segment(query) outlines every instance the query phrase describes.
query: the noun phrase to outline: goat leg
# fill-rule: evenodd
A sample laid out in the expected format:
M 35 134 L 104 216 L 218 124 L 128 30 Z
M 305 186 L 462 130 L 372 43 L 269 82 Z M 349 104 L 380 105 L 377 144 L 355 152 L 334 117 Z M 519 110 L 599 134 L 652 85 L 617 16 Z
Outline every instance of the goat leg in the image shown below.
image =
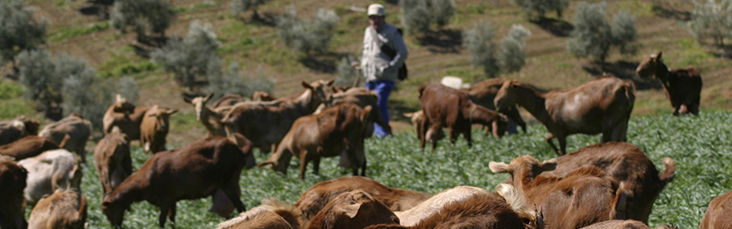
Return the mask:
M 245 212 L 247 210 L 246 209 L 243 203 L 240 199 L 240 187 L 238 181 L 239 176 L 235 176 L 236 179 L 232 179 L 225 187 L 221 188 L 233 203 L 239 213 Z
M 545 138 L 545 140 L 557 154 L 562 155 L 559 153 L 559 149 L 556 146 L 552 141 L 552 140 L 554 137 L 555 136 L 551 133 L 549 133 Z
M 176 206 L 176 205 L 175 201 L 169 209 L 167 215 L 171 222 L 171 227 L 174 228 L 175 228 L 176 223 L 175 225 Z

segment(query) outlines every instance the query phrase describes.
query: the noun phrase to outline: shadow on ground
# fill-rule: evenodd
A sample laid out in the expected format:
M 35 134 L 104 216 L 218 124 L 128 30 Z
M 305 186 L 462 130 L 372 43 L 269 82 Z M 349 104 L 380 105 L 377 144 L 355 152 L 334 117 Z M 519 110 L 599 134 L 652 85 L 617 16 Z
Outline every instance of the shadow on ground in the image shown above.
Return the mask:
M 79 10 L 80 13 L 87 16 L 96 16 L 104 20 L 109 19 L 109 13 L 111 9 L 114 2 L 113 0 L 88 0 Z
M 446 29 L 442 30 L 436 31 L 431 31 L 426 33 L 422 36 L 418 38 L 418 42 L 426 47 L 430 52 L 435 53 L 459 53 L 459 50 L 462 44 L 462 32 L 458 30 L 450 29 Z
M 639 63 L 636 62 L 618 61 L 614 63 L 606 63 L 603 70 L 600 64 L 594 63 L 588 66 L 588 65 L 583 66 L 583 69 L 587 72 L 593 75 L 598 76 L 604 75 L 606 73 L 611 74 L 619 78 L 626 80 L 631 80 L 636 85 L 636 89 L 640 90 L 661 89 L 662 87 L 660 81 L 653 79 L 643 79 L 636 75 L 635 70 Z
M 323 73 L 336 73 L 336 64 L 339 60 L 341 55 L 336 53 L 327 53 L 329 54 L 311 55 L 307 55 L 302 57 L 297 60 L 311 70 Z
M 542 17 L 536 20 L 531 20 L 531 22 L 554 35 L 560 37 L 568 37 L 573 29 L 573 25 L 567 22 L 562 20 L 558 20 L 551 18 Z
M 690 21 L 691 19 L 691 14 L 689 11 L 683 10 L 678 10 L 672 7 L 668 6 L 654 5 L 652 8 L 653 13 L 658 16 L 663 18 L 679 20 L 680 21 Z

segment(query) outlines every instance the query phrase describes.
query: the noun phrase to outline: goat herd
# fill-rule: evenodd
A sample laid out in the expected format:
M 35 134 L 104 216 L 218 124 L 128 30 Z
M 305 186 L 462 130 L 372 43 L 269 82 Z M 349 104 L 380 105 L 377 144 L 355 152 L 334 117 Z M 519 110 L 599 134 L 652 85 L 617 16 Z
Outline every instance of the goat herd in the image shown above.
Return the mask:
M 101 208 L 111 225 L 120 227 L 132 203 L 145 200 L 160 208 L 159 226 L 164 227 L 168 218 L 174 226 L 177 200 L 213 197 L 211 211 L 227 218 L 236 208 L 241 215 L 220 224 L 219 228 L 609 228 L 645 228 L 654 203 L 662 190 L 674 178 L 675 162 L 670 158 L 662 159 L 665 169 L 659 172 L 649 158 L 637 147 L 625 142 L 628 123 L 635 99 L 633 83 L 610 76 L 602 76 L 574 89 L 544 93 L 529 85 L 514 80 L 490 79 L 464 89 L 455 89 L 439 84 L 423 84 L 419 90 L 422 110 L 411 115 L 422 149 L 428 141 L 435 149 L 438 140 L 444 137 L 443 127 L 448 128 L 452 143 L 461 133 L 471 146 L 471 125 L 482 124 L 498 139 L 504 134 L 508 121 L 515 122 L 526 132 L 526 124 L 518 113 L 518 105 L 524 108 L 549 129 L 546 140 L 561 157 L 541 162 L 528 155 L 520 156 L 509 163 L 490 162 L 489 167 L 494 173 L 510 173 L 512 178 L 497 186 L 494 193 L 478 187 L 460 186 L 445 190 L 435 195 L 385 186 L 367 177 L 364 139 L 372 134 L 373 122 L 388 127 L 376 105 L 377 95 L 363 88 L 332 88 L 333 81 L 301 82 L 305 92 L 277 99 L 265 93 L 256 93 L 252 101 L 236 96 L 226 95 L 214 102 L 212 107 L 207 105 L 213 94 L 184 100 L 194 106 L 197 118 L 208 130 L 208 137 L 171 150 L 164 149 L 170 115 L 179 111 L 158 106 L 135 106 L 120 95 L 103 117 L 105 136 L 95 145 L 94 160 L 104 194 Z M 91 134 L 91 124 L 76 113 L 48 125 L 39 132 L 39 123 L 23 116 L 0 124 L 0 228 L 84 228 L 86 219 L 86 197 L 80 193 L 81 169 L 86 154 L 84 147 Z M 309 161 L 317 175 L 321 157 L 341 156 L 340 166 L 353 168 L 353 177 L 344 177 L 315 184 L 293 205 L 265 198 L 261 205 L 247 211 L 240 198 L 239 180 L 242 169 L 255 166 L 253 147 L 273 154 L 258 167 L 269 165 L 276 171 L 286 173 L 293 155 L 300 159 L 300 178 L 304 179 Z M 653 76 L 660 80 L 674 108 L 674 113 L 698 113 L 701 78 L 694 68 L 669 71 L 663 63 L 660 52 L 642 61 L 636 72 L 643 77 Z M 712 201 L 699 228 L 732 228 L 732 220 L 725 211 L 732 206 L 732 198 L 729 193 Z M 602 134 L 602 142 L 566 155 L 566 137 L 573 133 Z M 154 154 L 133 173 L 129 143 L 138 138 L 144 151 Z M 27 223 L 24 212 L 25 204 L 34 206 Z M 559 140 L 559 148 L 551 142 L 553 137 Z

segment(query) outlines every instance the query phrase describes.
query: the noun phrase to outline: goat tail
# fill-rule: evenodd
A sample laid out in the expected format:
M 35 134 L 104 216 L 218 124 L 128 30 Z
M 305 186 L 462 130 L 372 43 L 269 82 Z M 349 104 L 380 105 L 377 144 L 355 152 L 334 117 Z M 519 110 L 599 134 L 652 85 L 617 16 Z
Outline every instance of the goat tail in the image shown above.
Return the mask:
M 627 219 L 628 216 L 627 211 L 627 204 L 629 196 L 633 195 L 631 190 L 627 190 L 625 186 L 626 186 L 624 182 L 621 182 L 616 191 L 616 194 L 614 199 L 613 206 L 611 206 L 610 219 Z
M 676 169 L 676 165 L 673 159 L 669 157 L 663 157 L 662 161 L 665 167 L 665 169 L 663 172 L 659 173 L 659 179 L 666 184 L 674 179 L 674 173 Z
M 418 89 L 419 95 L 418 99 L 419 98 L 421 98 L 424 90 L 425 90 L 425 89 L 429 84 L 429 82 L 425 82 L 421 84 Z

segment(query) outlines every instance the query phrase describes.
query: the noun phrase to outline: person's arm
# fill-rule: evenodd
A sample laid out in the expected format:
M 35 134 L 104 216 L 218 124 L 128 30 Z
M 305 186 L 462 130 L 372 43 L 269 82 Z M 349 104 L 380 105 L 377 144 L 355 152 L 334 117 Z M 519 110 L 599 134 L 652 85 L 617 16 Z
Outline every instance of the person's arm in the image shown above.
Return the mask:
M 397 32 L 395 32 L 393 36 L 390 40 L 393 41 L 392 44 L 397 53 L 395 57 L 389 63 L 390 67 L 396 68 L 397 69 L 401 67 L 408 56 L 408 51 L 401 34 Z

